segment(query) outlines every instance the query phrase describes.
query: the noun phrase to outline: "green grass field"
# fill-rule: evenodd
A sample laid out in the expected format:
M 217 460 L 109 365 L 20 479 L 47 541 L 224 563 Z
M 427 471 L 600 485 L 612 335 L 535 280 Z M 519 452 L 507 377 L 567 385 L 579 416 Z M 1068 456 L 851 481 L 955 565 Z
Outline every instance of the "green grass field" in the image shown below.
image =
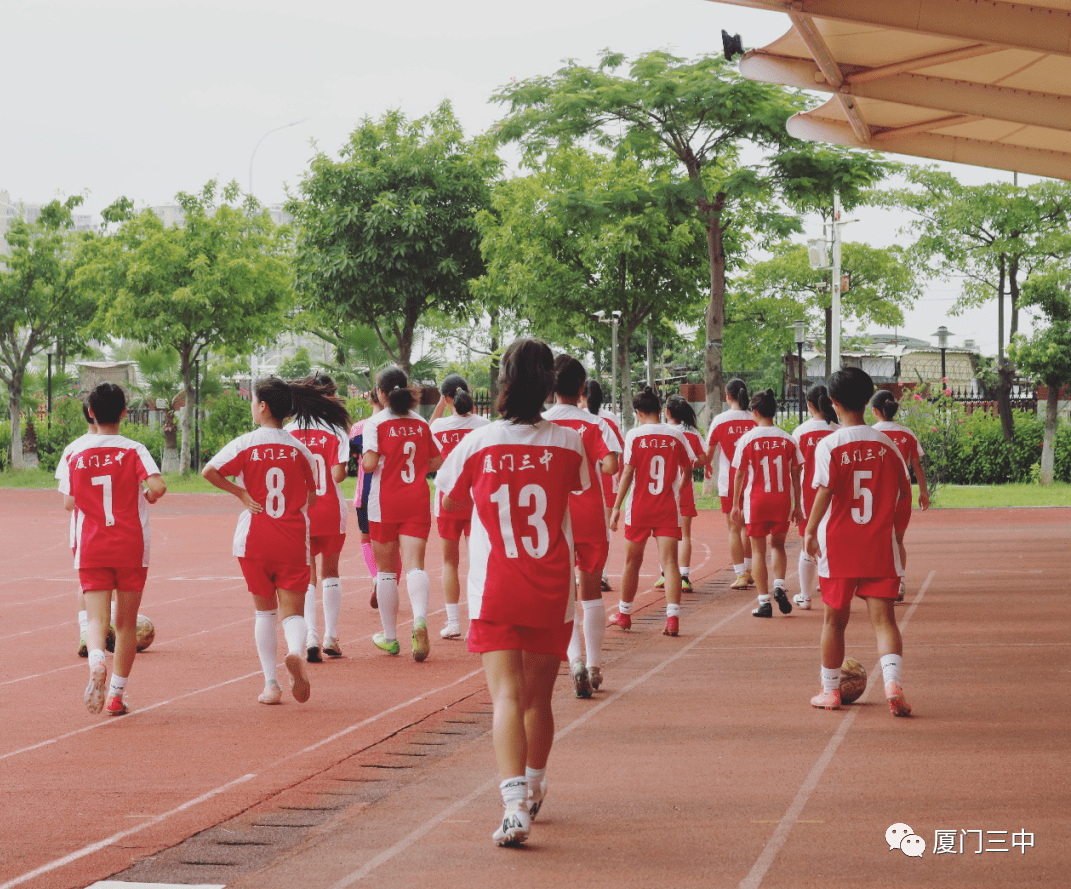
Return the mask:
M 980 485 L 974 486 L 943 485 L 939 488 L 932 504 L 933 508 L 1049 507 L 1057 506 L 1071 507 L 1071 484 L 1057 483 L 1046 487 L 1033 484 Z M 0 473 L 0 488 L 48 489 L 56 486 L 51 473 L 37 469 L 20 472 L 6 471 Z M 169 491 L 175 493 L 220 493 L 197 474 L 192 473 L 185 476 L 177 474 L 165 474 L 165 480 Z M 696 497 L 698 509 L 720 509 L 719 501 L 715 495 L 701 495 L 701 485 L 696 484 Z M 348 478 L 341 484 L 348 499 L 352 499 L 356 482 L 354 478 Z M 913 498 L 917 504 L 917 488 Z

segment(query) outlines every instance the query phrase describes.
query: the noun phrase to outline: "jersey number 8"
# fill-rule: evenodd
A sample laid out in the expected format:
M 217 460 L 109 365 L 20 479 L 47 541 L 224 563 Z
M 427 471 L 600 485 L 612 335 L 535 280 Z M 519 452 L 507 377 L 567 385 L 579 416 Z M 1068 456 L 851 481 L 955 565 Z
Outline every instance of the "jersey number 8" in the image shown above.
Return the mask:
M 267 487 L 267 493 L 265 505 L 265 510 L 270 518 L 279 518 L 284 514 L 286 506 L 284 491 L 285 477 L 281 468 L 273 467 L 266 472 L 265 479 Z

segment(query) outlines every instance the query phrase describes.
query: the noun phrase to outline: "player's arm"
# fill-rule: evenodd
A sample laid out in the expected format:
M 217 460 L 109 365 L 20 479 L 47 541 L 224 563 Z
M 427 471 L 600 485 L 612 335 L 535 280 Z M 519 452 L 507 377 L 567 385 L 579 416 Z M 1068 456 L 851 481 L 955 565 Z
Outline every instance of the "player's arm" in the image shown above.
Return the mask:
M 747 469 L 743 466 L 737 466 L 734 481 L 734 488 L 732 492 L 733 506 L 730 517 L 733 522 L 737 524 L 743 522 L 743 513 L 742 508 L 744 484 L 744 476 Z
M 160 474 L 154 474 L 147 477 L 145 481 L 146 485 L 145 499 L 151 504 L 156 502 L 163 497 L 167 490 L 165 482 Z
M 443 458 L 441 454 L 429 458 L 428 463 L 428 472 L 435 472 L 442 466 Z
M 217 488 L 238 498 L 246 509 L 255 514 L 263 512 L 263 506 L 252 497 L 246 489 L 232 482 L 224 476 L 213 465 L 206 465 L 202 472 L 203 478 Z
M 819 551 L 817 532 L 819 525 L 830 505 L 832 497 L 831 489 L 824 486 L 818 486 L 805 534 L 804 545 L 807 554 L 813 558 L 817 556 Z
M 436 404 L 429 421 L 430 423 L 444 416 L 446 410 L 448 406 L 448 402 L 445 395 L 441 394 L 439 400 Z
M 803 468 L 802 464 L 796 462 L 791 469 L 791 480 L 792 488 L 793 506 L 790 518 L 790 523 L 796 524 L 802 521 L 803 517 L 802 509 L 801 484 L 801 477 Z
M 378 465 L 379 459 L 379 455 L 377 452 L 368 450 L 363 453 L 362 460 L 362 466 L 365 473 L 373 473 Z
M 73 496 L 69 494 L 64 494 L 64 506 L 67 511 L 73 511 L 75 508 L 75 500 Z
M 705 453 L 706 461 L 704 467 L 704 474 L 705 478 L 711 478 L 713 474 L 714 459 L 718 445 L 712 438 Z
M 332 466 L 331 474 L 333 481 L 339 484 L 347 478 L 347 464 L 343 463 L 339 463 Z
M 912 458 L 912 467 L 919 484 L 919 505 L 922 510 L 929 509 L 930 501 L 925 473 L 920 459 L 917 455 Z M 910 498 L 910 488 L 907 495 Z
M 619 468 L 618 453 L 610 451 L 600 462 L 600 470 L 602 474 L 608 475 L 612 476 L 616 474 Z
M 617 531 L 620 516 L 621 508 L 631 486 L 635 472 L 635 467 L 631 464 L 627 464 L 624 468 L 620 481 L 618 495 L 610 517 L 610 531 Z

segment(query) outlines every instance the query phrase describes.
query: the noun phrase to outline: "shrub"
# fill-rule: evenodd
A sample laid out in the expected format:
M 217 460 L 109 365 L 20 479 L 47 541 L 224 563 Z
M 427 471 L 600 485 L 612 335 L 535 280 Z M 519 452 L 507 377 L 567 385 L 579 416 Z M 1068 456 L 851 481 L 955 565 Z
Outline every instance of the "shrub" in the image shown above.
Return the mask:
M 236 393 L 228 392 L 208 400 L 206 407 L 207 415 L 201 425 L 201 456 L 200 465 L 204 466 L 221 448 L 233 439 L 254 429 L 250 408 L 250 402 Z

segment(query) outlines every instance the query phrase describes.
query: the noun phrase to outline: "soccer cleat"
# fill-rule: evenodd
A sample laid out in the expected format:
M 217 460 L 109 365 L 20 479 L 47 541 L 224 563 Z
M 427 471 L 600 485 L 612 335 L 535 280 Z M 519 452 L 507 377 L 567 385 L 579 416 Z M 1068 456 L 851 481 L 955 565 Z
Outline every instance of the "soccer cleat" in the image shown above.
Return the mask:
M 529 787 L 527 803 L 528 812 L 533 822 L 541 808 L 547 792 L 548 786 L 547 780 L 543 779 L 536 789 Z
M 119 716 L 124 715 L 130 712 L 130 708 L 122 697 L 113 694 L 109 696 L 104 709 L 107 714 L 113 716 Z
M 688 575 L 682 575 L 681 582 L 682 592 L 693 592 L 693 588 L 690 579 Z
M 608 577 L 603 576 L 601 580 L 601 592 L 608 592 L 613 590 L 611 586 Z
M 593 691 L 597 691 L 600 687 L 603 681 L 603 677 L 600 668 L 596 666 L 587 667 L 588 671 L 589 677 Z
M 793 597 L 793 601 L 796 606 L 803 610 L 810 610 L 811 606 L 811 599 L 801 592 L 794 595 Z
M 730 589 L 735 590 L 746 590 L 748 587 L 748 581 L 745 574 L 738 574 L 735 581 L 730 585 Z
M 375 579 L 373 579 L 372 591 L 369 602 L 371 608 L 378 610 L 378 604 L 377 587 Z
M 88 650 L 86 638 L 84 633 L 81 633 L 77 653 L 78 656 L 84 658 L 88 657 Z
M 812 707 L 819 709 L 836 710 L 841 708 L 841 697 L 839 688 L 828 692 L 824 691 L 812 698 L 810 703 Z
M 459 639 L 461 635 L 459 623 L 449 623 L 439 632 L 442 639 Z
M 655 583 L 654 586 L 655 589 L 660 589 L 664 588 L 665 584 L 665 578 L 663 573 Z
M 373 635 L 372 640 L 373 644 L 378 648 L 392 655 L 398 655 L 400 652 L 400 646 L 397 639 L 387 640 L 382 632 Z
M 885 684 L 885 693 L 891 713 L 895 716 L 900 717 L 911 716 L 912 709 L 905 699 L 901 688 L 898 683 L 891 681 Z
M 416 662 L 423 662 L 427 657 L 430 652 L 430 641 L 427 630 L 425 618 L 415 618 L 412 634 L 412 651 L 413 657 Z
M 513 802 L 506 806 L 500 827 L 493 833 L 493 839 L 497 846 L 512 846 L 521 844 L 527 840 L 530 832 L 531 818 L 527 806 L 522 802 Z
M 630 630 L 632 624 L 630 615 L 619 612 L 609 618 L 609 623 L 619 627 L 624 630 Z
M 91 667 L 90 680 L 84 694 L 84 701 L 88 711 L 94 714 L 100 713 L 103 707 L 105 698 L 107 671 L 105 663 L 96 663 Z
M 666 621 L 666 625 L 662 635 L 665 635 L 675 637 L 679 635 L 679 617 L 675 616 L 669 616 Z
M 789 601 L 785 590 L 780 587 L 776 587 L 774 591 L 774 598 L 777 603 L 779 609 L 782 614 L 789 614 L 792 610 L 792 603 Z
M 298 654 L 287 654 L 284 662 L 290 677 L 290 685 L 294 698 L 300 703 L 305 703 L 310 699 L 311 687 L 307 675 L 303 659 Z
M 578 659 L 573 662 L 571 666 L 571 672 L 574 688 L 575 697 L 582 699 L 591 699 L 593 690 L 588 671 L 584 663 Z
M 320 640 L 317 633 L 311 631 L 307 634 L 306 643 L 306 658 L 309 663 L 319 663 L 322 661 L 320 644 Z
M 339 641 L 336 637 L 326 636 L 323 641 L 322 652 L 332 658 L 341 658 L 342 654 Z
M 280 686 L 278 682 L 272 681 L 266 684 L 264 690 L 258 697 L 258 702 L 268 705 L 276 705 L 281 703 L 282 694 Z
M 768 601 L 766 602 L 761 602 L 756 609 L 751 612 L 753 616 L 761 618 L 772 618 L 772 604 Z
M 897 603 L 903 603 L 905 599 L 906 591 L 906 583 L 905 579 L 901 576 L 900 584 L 897 597 L 895 601 Z

